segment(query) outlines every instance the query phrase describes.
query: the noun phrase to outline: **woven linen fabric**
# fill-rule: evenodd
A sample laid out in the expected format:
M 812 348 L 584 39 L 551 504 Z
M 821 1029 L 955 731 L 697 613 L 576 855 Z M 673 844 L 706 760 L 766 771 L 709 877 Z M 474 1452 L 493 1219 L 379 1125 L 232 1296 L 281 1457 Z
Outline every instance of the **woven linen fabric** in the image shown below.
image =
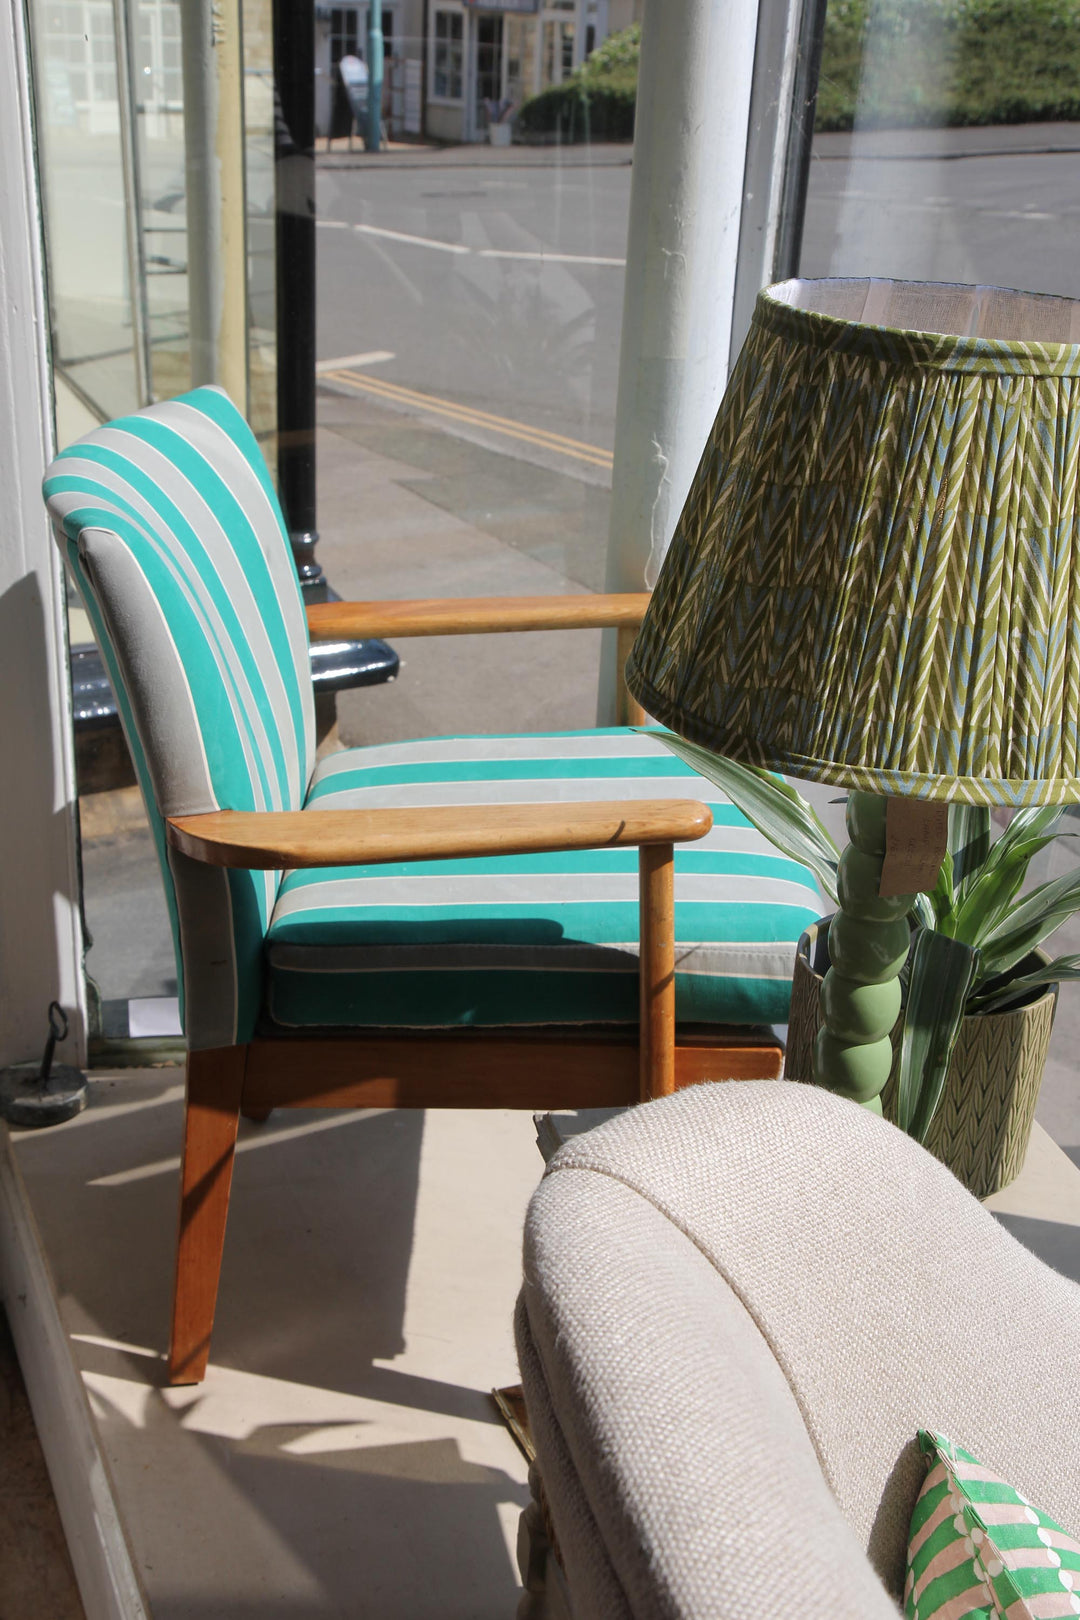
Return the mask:
M 623 1580 L 693 1581 L 700 1604 L 632 1603 L 632 1613 L 704 1615 L 772 1612 L 733 1596 L 726 1611 L 712 1599 L 744 1544 L 805 1546 L 829 1519 L 823 1500 L 830 1499 L 894 1599 L 902 1600 L 910 1519 L 926 1470 L 915 1437 L 920 1427 L 963 1437 L 976 1455 L 1062 1525 L 1080 1524 L 1076 1413 L 1080 1408 L 1080 1288 L 1039 1261 L 913 1139 L 850 1101 L 792 1081 L 700 1085 L 635 1109 L 566 1144 L 553 1158 L 526 1219 L 524 1302 L 547 1393 L 592 1513 Z M 761 1336 L 753 1372 L 725 1349 L 741 1328 L 730 1324 L 718 1353 L 719 1328 L 695 1325 L 709 1295 Z M 799 1587 L 799 1615 L 822 1620 L 860 1610 L 842 1607 L 852 1562 L 846 1553 L 834 1564 L 835 1602 Z M 764 1462 L 774 1486 L 805 1480 L 806 1506 L 744 1492 L 738 1508 L 734 1482 L 758 1476 Z M 688 1492 L 696 1541 L 667 1549 L 666 1526 Z M 548 1495 L 560 1544 L 572 1562 L 573 1536 L 555 1490 Z M 773 1441 L 785 1404 L 779 1384 L 799 1414 L 799 1432 Z M 713 1548 L 712 1561 L 698 1577 L 681 1560 L 696 1564 L 703 1540 Z M 547 1456 L 538 1434 L 539 1463 L 547 1485 Z M 811 1490 L 807 1450 L 821 1479 Z M 738 1568 L 749 1581 L 756 1566 L 745 1558 Z
M 749 334 L 717 416 L 628 666 L 629 687 L 650 714 L 686 737 L 731 757 L 848 787 L 995 806 L 1080 799 L 1080 508 L 1076 497 L 1080 432 L 1080 303 L 1007 291 L 864 282 L 788 282 L 760 293 Z M 944 330 L 902 330 L 920 320 Z
M 629 847 L 290 872 L 282 885 L 268 934 L 268 1011 L 276 1024 L 423 1027 L 571 1024 L 638 1021 L 638 851 Z M 306 806 L 320 810 L 679 797 L 709 802 L 715 826 L 703 840 L 676 848 L 676 1001 L 679 1020 L 744 1024 L 785 1022 L 789 1005 L 794 939 L 820 909 L 819 893 L 805 868 L 781 855 L 719 793 L 654 738 L 622 727 L 578 733 L 453 738 L 347 750 L 324 758 L 316 770 Z
M 219 870 L 190 860 L 165 844 L 164 818 L 216 810 L 296 810 L 303 804 L 314 759 L 314 717 L 306 621 L 282 516 L 261 452 L 243 417 L 218 388 L 202 388 L 95 431 L 56 457 L 43 486 L 59 543 L 78 585 L 108 670 L 155 839 L 173 932 L 184 1029 L 192 1050 L 249 1040 L 262 1004 L 262 942 L 278 889 L 279 873 Z
M 912 1516 L 904 1610 L 910 1620 L 1073 1620 L 1080 1612 L 1080 1542 L 967 1451 L 943 1435 L 920 1431 L 919 1444 L 931 1464 Z

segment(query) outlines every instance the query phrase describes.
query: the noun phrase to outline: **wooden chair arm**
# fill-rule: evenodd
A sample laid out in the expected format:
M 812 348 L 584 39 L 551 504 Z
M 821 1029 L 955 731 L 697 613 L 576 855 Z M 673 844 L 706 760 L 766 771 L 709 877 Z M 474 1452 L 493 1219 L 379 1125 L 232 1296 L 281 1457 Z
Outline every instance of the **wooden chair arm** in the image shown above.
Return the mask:
M 216 866 L 271 870 L 375 864 L 396 861 L 505 855 L 537 851 L 668 844 L 699 839 L 710 831 L 713 816 L 707 805 L 693 800 L 656 800 L 431 807 L 427 808 L 246 813 L 222 811 L 169 819 L 166 824 L 168 843 L 191 858 Z
M 406 601 L 337 602 L 316 604 L 307 607 L 308 631 L 313 641 L 338 641 L 371 637 L 390 638 L 584 628 L 637 629 L 649 603 L 649 592 L 602 595 L 425 599 Z

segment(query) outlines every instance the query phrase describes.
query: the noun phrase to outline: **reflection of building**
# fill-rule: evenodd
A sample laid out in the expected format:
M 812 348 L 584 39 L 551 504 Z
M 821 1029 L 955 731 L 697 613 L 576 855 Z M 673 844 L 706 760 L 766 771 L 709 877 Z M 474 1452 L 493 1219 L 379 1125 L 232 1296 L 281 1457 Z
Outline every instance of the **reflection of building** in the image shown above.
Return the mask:
M 391 136 L 420 135 L 422 127 L 422 83 L 424 0 L 384 0 L 380 11 L 384 43 L 384 118 Z M 316 128 L 319 135 L 348 133 L 349 111 L 337 65 L 344 55 L 367 56 L 368 3 L 330 6 L 320 2 L 316 6 Z
M 511 102 L 515 107 L 550 85 L 561 83 L 609 33 L 619 30 L 640 16 L 641 0 L 428 0 L 390 0 L 381 7 L 386 61 L 384 116 L 391 136 L 423 134 L 448 141 L 476 141 L 486 136 L 489 103 Z M 317 6 L 316 120 L 319 134 L 348 132 L 348 113 L 336 66 L 344 54 L 366 55 L 368 5 Z

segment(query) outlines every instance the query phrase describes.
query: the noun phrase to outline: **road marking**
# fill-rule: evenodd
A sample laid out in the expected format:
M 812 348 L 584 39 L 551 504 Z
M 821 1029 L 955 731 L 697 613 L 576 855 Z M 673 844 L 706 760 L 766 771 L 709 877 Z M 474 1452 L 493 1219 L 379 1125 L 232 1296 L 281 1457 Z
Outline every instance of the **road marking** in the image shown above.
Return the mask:
M 468 254 L 472 251 L 467 245 L 447 242 L 366 224 L 353 224 L 352 229 L 356 232 L 381 238 L 430 248 L 453 254 Z
M 581 255 L 552 252 L 547 250 L 529 251 L 489 249 L 479 249 L 476 256 L 485 258 L 519 260 L 527 260 L 557 263 L 571 263 L 595 266 L 605 266 L 625 268 L 626 260 L 621 258 Z
M 351 230 L 355 232 L 457 255 L 474 255 L 483 258 L 574 264 L 604 267 L 626 268 L 625 258 L 560 253 L 546 249 L 528 250 L 507 250 L 491 248 L 474 249 L 463 243 L 454 243 L 368 224 L 352 224 L 348 222 L 328 219 L 318 219 L 317 224 L 323 228 Z
M 324 377 L 375 397 L 448 418 L 462 424 L 481 428 L 611 471 L 613 463 L 613 455 L 601 447 L 592 445 L 515 420 L 503 417 L 389 382 L 385 379 L 356 375 L 344 369 L 336 372 L 323 372 Z
M 989 218 L 1012 219 L 1028 222 L 1040 222 L 1058 219 L 1058 214 L 1027 209 L 1015 210 L 988 207 L 976 201 L 963 202 L 945 197 L 902 198 L 883 192 L 845 189 L 834 193 L 822 193 L 822 197 L 833 202 L 856 202 L 874 204 L 880 208 L 901 212 L 953 213 L 959 208 Z
M 315 371 L 320 373 L 342 369 L 348 367 L 361 367 L 393 360 L 395 356 L 394 351 L 376 350 L 349 356 L 317 361 Z

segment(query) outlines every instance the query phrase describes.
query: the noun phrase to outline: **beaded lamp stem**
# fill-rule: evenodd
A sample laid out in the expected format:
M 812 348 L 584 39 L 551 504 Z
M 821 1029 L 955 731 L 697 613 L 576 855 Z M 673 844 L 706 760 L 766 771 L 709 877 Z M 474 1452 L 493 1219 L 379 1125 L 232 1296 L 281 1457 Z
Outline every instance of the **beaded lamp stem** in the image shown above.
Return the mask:
M 813 1061 L 815 1082 L 881 1113 L 880 1096 L 893 1065 L 890 1034 L 901 1009 L 900 973 L 908 952 L 910 935 L 907 917 L 914 895 L 882 896 L 878 893 L 886 846 L 886 798 L 857 790 L 849 795 L 846 820 L 849 843 L 841 857 L 838 874 L 839 909 L 829 925 L 830 967 L 823 982 L 821 1000 L 823 1022 L 815 1043 Z

